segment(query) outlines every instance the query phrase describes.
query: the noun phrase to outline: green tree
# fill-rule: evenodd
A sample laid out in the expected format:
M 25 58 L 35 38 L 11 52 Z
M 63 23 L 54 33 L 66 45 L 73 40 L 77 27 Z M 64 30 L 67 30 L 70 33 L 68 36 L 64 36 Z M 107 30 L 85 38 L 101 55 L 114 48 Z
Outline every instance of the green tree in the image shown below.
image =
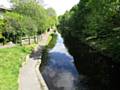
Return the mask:
M 119 53 L 120 50 L 116 48 L 119 48 L 119 35 L 120 37 L 119 28 L 119 19 L 120 5 L 119 7 L 120 1 L 118 0 L 81 0 L 78 5 L 74 6 L 70 11 L 65 13 L 64 15 L 59 17 L 59 27 L 60 31 L 68 44 L 68 47 L 70 42 L 71 44 L 71 40 L 78 42 L 81 42 L 86 44 L 89 46 L 94 48 L 98 51 L 106 55 L 114 58 L 114 61 L 119 61 L 120 56 Z
M 21 2 L 16 6 L 15 11 L 16 12 L 30 17 L 35 21 L 38 28 L 38 34 L 40 34 L 40 33 L 45 31 L 47 29 L 46 25 L 47 27 L 46 22 L 47 24 L 47 13 L 45 9 L 40 5 L 34 1 L 33 1 L 29 0 L 31 1 L 25 2 L 26 3 Z
M 52 27 L 51 28 L 56 26 L 58 21 L 57 20 L 57 15 L 54 9 L 53 8 L 49 8 L 45 11 L 47 11 L 48 19 L 47 23 L 48 21 L 48 26 Z

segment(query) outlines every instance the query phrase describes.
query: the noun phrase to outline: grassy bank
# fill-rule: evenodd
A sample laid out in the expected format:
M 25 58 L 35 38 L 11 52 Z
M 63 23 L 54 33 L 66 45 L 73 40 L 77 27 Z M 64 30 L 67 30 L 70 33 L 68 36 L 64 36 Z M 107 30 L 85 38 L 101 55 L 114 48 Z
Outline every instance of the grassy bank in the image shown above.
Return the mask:
M 0 90 L 18 90 L 18 80 L 19 70 L 22 63 L 25 59 L 25 56 L 29 53 L 30 53 L 32 49 L 34 46 L 35 45 L 30 45 L 32 46 L 17 46 L 12 48 L 8 48 L 0 49 Z
M 57 39 L 57 35 L 53 33 L 53 34 L 50 35 L 51 39 L 50 38 L 48 45 L 47 43 L 47 48 L 50 49 L 51 49 L 55 46 Z
M 49 36 L 46 46 L 43 51 L 42 54 L 42 60 L 44 61 L 48 59 L 48 53 L 49 49 L 51 49 L 55 46 L 57 39 L 57 35 L 53 33 L 50 35 Z
M 57 35 L 53 33 L 49 36 L 48 42 L 42 53 L 42 62 L 40 66 L 40 70 L 41 72 L 44 68 L 45 64 L 47 64 L 49 58 L 48 53 L 50 48 L 51 49 L 55 46 L 57 39 Z

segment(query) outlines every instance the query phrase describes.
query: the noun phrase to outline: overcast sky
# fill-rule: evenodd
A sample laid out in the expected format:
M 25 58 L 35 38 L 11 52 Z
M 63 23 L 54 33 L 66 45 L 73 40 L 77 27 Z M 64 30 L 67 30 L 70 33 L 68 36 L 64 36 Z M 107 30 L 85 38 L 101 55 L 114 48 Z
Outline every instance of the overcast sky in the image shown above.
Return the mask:
M 44 4 L 46 4 L 46 7 L 50 7 L 54 8 L 57 13 L 57 15 L 59 15 L 64 14 L 66 10 L 70 10 L 73 6 L 79 2 L 79 0 L 44 0 Z
M 0 6 L 4 5 L 2 6 L 9 8 L 10 8 L 11 3 L 10 5 L 9 0 L 0 0 Z
M 39 0 L 42 4 L 43 2 L 46 8 L 49 7 L 50 7 L 54 8 L 58 16 L 59 15 L 64 14 L 66 10 L 70 10 L 73 6 L 79 2 L 79 0 Z M 10 0 L 0 0 L 0 5 L 2 5 L 2 3 L 5 7 L 9 8 L 10 6 L 8 2 Z

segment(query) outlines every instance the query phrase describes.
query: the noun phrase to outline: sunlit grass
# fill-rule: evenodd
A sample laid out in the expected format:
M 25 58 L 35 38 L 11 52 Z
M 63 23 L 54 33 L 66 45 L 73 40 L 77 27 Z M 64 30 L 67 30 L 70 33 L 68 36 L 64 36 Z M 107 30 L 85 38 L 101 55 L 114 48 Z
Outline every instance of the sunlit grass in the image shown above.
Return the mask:
M 18 80 L 19 70 L 21 65 L 23 61 L 24 59 L 25 61 L 25 56 L 29 53 L 30 53 L 32 49 L 35 45 L 30 45 L 25 46 L 17 46 L 12 48 L 8 48 L 0 49 L 0 90 L 18 90 Z
M 49 35 L 51 36 L 51 38 L 47 46 L 47 48 L 51 49 L 55 46 L 57 39 L 57 35 L 53 33 L 54 34 Z
M 52 38 L 52 36 L 50 34 L 47 41 L 47 44 L 45 45 L 48 45 Z

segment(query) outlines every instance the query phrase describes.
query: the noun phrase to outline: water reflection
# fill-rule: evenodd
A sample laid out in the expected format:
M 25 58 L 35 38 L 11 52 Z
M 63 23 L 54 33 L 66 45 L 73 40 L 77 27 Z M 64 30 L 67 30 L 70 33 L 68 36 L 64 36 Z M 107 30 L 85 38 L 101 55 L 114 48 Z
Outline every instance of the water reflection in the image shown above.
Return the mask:
M 42 69 L 41 71 L 44 78 L 50 90 L 86 90 L 88 89 L 84 87 L 86 87 L 84 83 L 85 83 L 84 81 L 85 77 L 83 75 L 79 75 L 73 62 L 74 61 L 73 58 L 68 52 L 63 42 L 64 42 L 59 33 L 58 36 L 57 42 L 55 46 L 52 50 L 50 50 L 48 54 L 49 56 L 49 58 L 45 64 L 46 65 L 42 65 L 41 69 Z M 44 62 L 43 60 L 42 62 Z

